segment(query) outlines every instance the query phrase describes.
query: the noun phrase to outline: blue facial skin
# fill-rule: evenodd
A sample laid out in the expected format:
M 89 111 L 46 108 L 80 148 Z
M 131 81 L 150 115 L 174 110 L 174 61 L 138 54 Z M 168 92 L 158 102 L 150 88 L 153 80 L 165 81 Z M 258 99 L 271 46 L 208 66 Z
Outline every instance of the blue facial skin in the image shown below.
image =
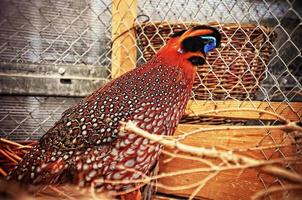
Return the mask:
M 208 42 L 204 45 L 204 47 L 203 52 L 206 53 L 207 53 L 214 49 L 215 47 L 216 49 L 216 38 L 211 36 L 202 36 L 200 37 L 206 41 Z

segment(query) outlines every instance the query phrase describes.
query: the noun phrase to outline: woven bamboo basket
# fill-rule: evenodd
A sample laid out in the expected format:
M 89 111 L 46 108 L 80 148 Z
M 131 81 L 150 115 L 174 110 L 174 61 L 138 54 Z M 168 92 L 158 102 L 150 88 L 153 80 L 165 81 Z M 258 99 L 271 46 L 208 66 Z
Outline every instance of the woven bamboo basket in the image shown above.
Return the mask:
M 221 48 L 216 49 L 207 56 L 207 64 L 202 67 L 198 67 L 199 78 L 197 75 L 194 86 L 195 98 L 199 100 L 211 99 L 216 100 L 224 100 L 230 98 L 242 100 L 247 99 L 255 99 L 256 94 L 262 81 L 265 76 L 265 68 L 269 60 L 272 48 L 272 42 L 275 37 L 274 33 L 268 28 L 263 26 L 259 26 L 252 24 L 233 24 L 235 23 L 224 24 L 210 23 L 210 25 L 219 29 L 222 36 Z M 136 30 L 138 41 L 144 57 L 147 61 L 151 59 L 154 54 L 166 43 L 170 35 L 175 32 L 197 25 L 201 23 L 155 22 L 146 22 L 137 25 Z

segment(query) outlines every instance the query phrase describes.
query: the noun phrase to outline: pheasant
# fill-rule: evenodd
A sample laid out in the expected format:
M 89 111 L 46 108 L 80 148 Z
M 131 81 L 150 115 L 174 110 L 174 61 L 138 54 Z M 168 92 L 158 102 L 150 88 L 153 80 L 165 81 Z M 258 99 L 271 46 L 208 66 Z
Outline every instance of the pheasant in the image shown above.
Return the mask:
M 138 127 L 153 134 L 169 136 L 173 134 L 184 112 L 186 105 L 191 94 L 196 68 L 204 64 L 208 52 L 219 46 L 221 38 L 219 31 L 212 27 L 203 25 L 175 33 L 169 40 L 150 61 L 134 69 L 103 86 L 63 113 L 61 118 L 39 141 L 8 176 L 8 180 L 14 180 L 24 184 L 63 184 L 67 183 L 76 184 L 81 187 L 93 186 L 98 191 L 114 191 L 118 193 L 125 191 L 134 191 L 122 195 L 120 199 L 140 199 L 140 193 L 136 190 L 139 186 L 131 181 L 141 179 L 153 169 L 160 155 L 161 145 L 157 144 L 130 131 L 126 132 L 121 131 L 121 122 L 134 121 Z M 124 183 L 114 183 L 114 181 L 128 181 Z

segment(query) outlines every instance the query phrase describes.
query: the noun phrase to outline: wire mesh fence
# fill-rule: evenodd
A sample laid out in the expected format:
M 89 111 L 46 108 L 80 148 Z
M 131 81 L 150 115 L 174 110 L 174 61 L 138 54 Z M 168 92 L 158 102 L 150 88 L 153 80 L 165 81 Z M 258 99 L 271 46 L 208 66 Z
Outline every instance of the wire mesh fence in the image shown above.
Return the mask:
M 110 8 L 111 2 L 95 1 L 77 1 L 75 2 L 67 1 L 1 1 L 1 30 L 2 34 L 1 45 L 1 61 L 9 62 L 26 63 L 69 64 L 73 65 L 80 64 L 91 64 L 101 66 L 108 66 L 110 62 L 111 21 L 111 12 Z
M 296 121 L 301 120 L 302 106 L 294 103 L 302 101 L 301 45 L 302 7 L 300 1 L 268 0 L 211 0 L 194 1 L 178 0 L 156 0 L 122 1 L 100 0 L 61 1 L 53 0 L 5 0 L 0 2 L 0 56 L 1 68 L 0 79 L 3 96 L 0 97 L 0 137 L 16 140 L 38 139 L 42 135 L 59 119 L 63 111 L 80 100 L 82 98 L 73 96 L 83 96 L 91 92 L 102 84 L 140 63 L 146 62 L 167 40 L 173 31 L 199 24 L 214 24 L 220 30 L 223 37 L 221 48 L 209 55 L 206 67 L 200 68 L 196 77 L 192 98 L 193 102 L 209 109 L 263 109 Z M 286 133 L 278 134 L 267 129 L 250 148 L 272 146 L 269 151 L 260 148 L 262 158 L 269 160 L 276 157 L 287 158 L 294 155 L 301 155 L 301 142 L 295 135 Z M 220 124 L 263 125 L 274 125 L 280 123 L 276 118 L 246 117 L 240 115 L 236 118 L 223 115 L 202 115 L 194 116 L 195 112 L 184 119 L 184 123 Z M 257 174 L 265 189 L 275 185 L 284 185 L 283 181 L 278 178 L 268 181 L 265 175 Z M 35 74 L 30 66 L 37 66 L 54 68 L 53 73 L 45 70 Z M 79 83 L 74 80 L 81 80 L 86 78 L 88 87 L 77 93 Z M 38 77 L 48 78 L 53 81 L 41 81 L 36 84 L 30 84 L 33 79 Z M 286 151 L 283 146 L 293 144 L 293 152 Z M 226 100 L 236 100 L 231 104 L 222 104 Z M 36 87 L 42 87 L 45 93 L 37 92 Z M 48 89 L 49 84 L 60 85 L 55 88 Z M 295 172 L 295 166 L 287 164 L 288 168 Z M 124 5 L 122 12 L 113 8 Z M 18 86 L 8 85 L 7 78 Z M 69 73 L 70 69 L 77 67 L 77 72 Z M 88 73 L 80 73 L 86 69 L 90 66 Z M 251 113 L 242 111 L 246 116 Z M 93 73 L 100 69 L 102 73 Z M 30 85 L 27 90 L 21 88 Z M 2 88 L 19 88 L 11 90 Z M 20 63 L 21 67 L 13 68 Z M 60 95 L 55 97 L 56 91 Z M 105 82 L 96 82 L 101 79 Z

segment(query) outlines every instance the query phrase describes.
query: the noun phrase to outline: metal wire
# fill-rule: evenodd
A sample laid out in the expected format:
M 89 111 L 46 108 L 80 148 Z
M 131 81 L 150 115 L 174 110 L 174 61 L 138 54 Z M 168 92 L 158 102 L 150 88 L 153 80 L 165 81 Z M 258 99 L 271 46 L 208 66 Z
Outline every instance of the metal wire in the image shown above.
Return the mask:
M 0 62 L 11 63 L 23 63 L 57 65 L 61 64 L 72 65 L 91 65 L 111 70 L 112 4 L 111 0 L 80 0 L 76 1 L 62 0 L 1 0 L 0 5 Z M 264 79 L 253 86 L 257 88 L 254 98 L 248 95 L 242 100 L 249 101 L 254 109 L 259 108 L 253 101 L 258 100 L 265 102 L 269 105 L 274 101 L 286 103 L 295 113 L 299 113 L 302 108 L 294 108 L 289 102 L 302 101 L 302 76 L 301 65 L 302 57 L 301 52 L 302 8 L 298 0 L 294 1 L 276 0 L 200 0 L 138 0 L 138 16 L 146 16 L 151 23 L 158 21 L 166 21 L 171 22 L 171 26 L 176 22 L 187 26 L 187 22 L 198 22 L 206 24 L 211 22 L 244 24 L 249 23 L 255 24 L 259 29 L 264 25 L 269 26 L 273 32 L 277 35 L 274 41 L 269 40 L 270 35 L 266 35 L 265 43 L 271 45 L 272 51 L 268 64 L 264 62 L 265 70 L 262 75 Z M 62 112 L 73 104 L 78 102 L 80 98 L 27 96 L 8 96 L 0 96 L 0 136 L 15 140 L 37 139 L 47 131 L 60 116 Z M 280 146 L 272 133 L 268 132 L 258 144 L 260 147 L 264 141 Z M 239 100 L 229 92 L 237 86 L 245 87 L 239 82 L 230 89 L 222 88 L 225 94 L 224 99 Z M 139 45 L 137 63 L 145 62 L 144 51 Z M 282 148 L 276 147 L 274 153 L 284 158 L 287 157 Z M 205 87 L 204 78 L 197 74 L 198 86 Z M 210 89 L 206 88 L 209 95 L 206 100 L 214 102 L 216 101 Z M 230 72 L 231 62 L 222 59 L 227 69 L 224 73 Z M 272 183 L 267 183 L 260 174 L 259 177 L 265 188 L 269 188 Z M 246 43 L 250 42 L 250 35 L 239 26 L 237 31 L 243 31 L 247 39 Z M 261 150 L 264 158 L 268 160 L 275 155 L 268 155 L 266 151 Z M 291 140 L 295 140 L 292 135 L 284 135 L 284 137 Z M 255 124 L 265 125 L 267 122 L 259 120 Z M 283 108 L 270 106 L 276 112 Z M 274 183 L 282 185 L 282 180 L 276 179 Z M 196 91 L 193 90 L 192 99 L 196 100 Z M 239 50 L 235 50 L 239 57 L 243 53 Z M 297 145 L 297 155 L 301 150 L 301 146 Z M 142 23 L 142 18 L 137 18 L 137 24 Z M 230 36 L 228 45 L 232 46 L 232 38 Z M 250 67 L 245 73 L 253 73 Z M 250 66 L 251 62 L 245 60 L 246 65 Z M 207 75 L 215 72 L 211 68 Z M 153 46 L 149 46 L 153 51 L 157 51 Z M 238 104 L 238 108 L 242 108 L 243 104 Z M 287 167 L 294 171 L 293 167 L 289 165 Z M 276 120 L 270 124 L 277 124 Z M 158 36 L 164 41 L 163 36 Z M 302 116 L 298 115 L 300 121 Z
M 81 1 L 72 2 L 68 1 L 35 0 L 31 1 L 14 1 L 7 0 L 1 2 L 1 12 L 0 19 L 2 36 L 1 39 L 1 53 L 0 57 L 1 61 L 10 62 L 28 63 L 67 64 L 75 65 L 76 64 L 91 64 L 101 66 L 110 62 L 110 56 L 108 56 L 110 46 L 106 45 L 110 43 L 111 37 L 111 20 L 110 1 L 91 1 L 87 2 Z

